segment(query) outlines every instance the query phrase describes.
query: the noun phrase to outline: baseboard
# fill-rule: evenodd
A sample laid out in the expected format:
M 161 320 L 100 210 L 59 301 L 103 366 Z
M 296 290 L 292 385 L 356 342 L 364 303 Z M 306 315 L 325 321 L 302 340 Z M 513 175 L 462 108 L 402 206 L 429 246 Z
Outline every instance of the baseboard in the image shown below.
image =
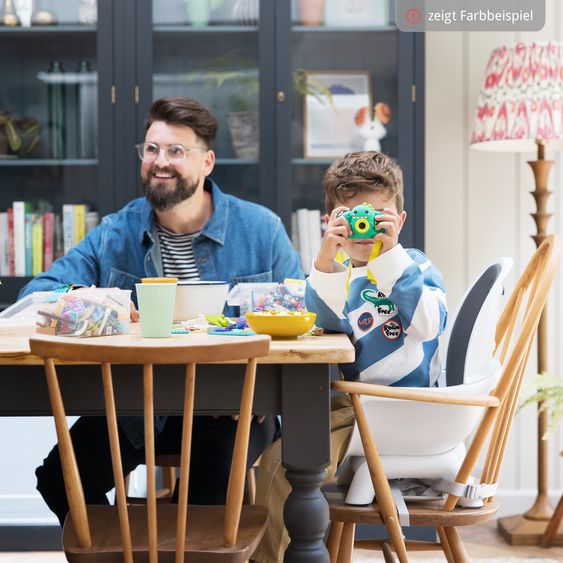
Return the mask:
M 497 496 L 500 506 L 497 517 L 502 517 L 525 513 L 532 506 L 537 495 L 535 490 L 528 489 L 524 490 L 512 489 L 504 489 L 499 492 Z M 549 495 L 553 508 L 557 505 L 562 491 L 550 491 Z
M 61 528 L 58 526 L 0 526 L 0 552 L 29 551 L 61 551 Z

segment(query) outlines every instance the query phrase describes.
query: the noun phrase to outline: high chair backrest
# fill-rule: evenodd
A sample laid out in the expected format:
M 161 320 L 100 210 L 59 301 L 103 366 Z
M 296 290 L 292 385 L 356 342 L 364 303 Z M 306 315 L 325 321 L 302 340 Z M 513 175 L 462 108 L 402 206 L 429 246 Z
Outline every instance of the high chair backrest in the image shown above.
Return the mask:
M 495 347 L 495 334 L 496 326 L 501 310 L 501 297 L 503 293 L 505 280 L 512 268 L 513 262 L 511 258 L 504 257 L 496 260 L 484 270 L 464 294 L 457 308 L 450 317 L 443 345 L 446 349 L 445 374 L 446 386 L 451 386 L 471 383 L 481 380 L 488 371 Z
M 118 514 L 124 561 L 131 562 L 139 549 L 134 536 L 139 533 L 130 524 L 134 507 L 127 507 L 119 444 L 118 427 L 112 377 L 112 364 L 142 364 L 142 375 L 145 427 L 145 451 L 147 471 L 147 490 L 146 523 L 141 524 L 148 538 L 144 546 L 151 563 L 156 562 L 161 548 L 161 526 L 170 526 L 170 518 L 164 518 L 157 524 L 154 435 L 153 418 L 153 365 L 168 364 L 185 364 L 184 413 L 182 438 L 179 501 L 173 512 L 177 517 L 172 531 L 164 533 L 167 538 L 167 553 L 176 551 L 176 561 L 183 561 L 186 537 L 188 486 L 196 368 L 197 363 L 247 360 L 240 410 L 225 510 L 222 545 L 218 546 L 209 545 L 209 549 L 232 545 L 236 542 L 241 514 L 257 358 L 269 354 L 270 336 L 232 337 L 209 337 L 205 335 L 193 335 L 163 339 L 145 339 L 129 335 L 79 339 L 38 335 L 30 339 L 31 353 L 44 359 L 48 389 L 55 421 L 65 484 L 74 534 L 81 549 L 95 551 L 99 547 L 103 552 L 104 546 L 96 546 L 89 509 L 86 505 L 81 481 L 65 416 L 65 411 L 54 360 L 100 363 L 111 451 L 111 460 L 115 483 Z
M 490 394 L 501 402 L 499 407 L 490 406 L 486 408 L 471 444 L 455 480 L 459 483 L 467 483 L 489 435 L 491 439 L 486 453 L 486 459 L 480 480 L 482 484 L 497 484 L 506 447 L 530 353 L 539 321 L 557 272 L 559 262 L 560 246 L 559 240 L 554 234 L 545 239 L 529 261 L 510 296 L 496 327 L 496 352 L 500 354 L 499 358 L 502 365 L 502 374 L 495 389 Z M 450 494 L 445 505 L 445 509 L 451 509 L 456 505 L 458 497 Z

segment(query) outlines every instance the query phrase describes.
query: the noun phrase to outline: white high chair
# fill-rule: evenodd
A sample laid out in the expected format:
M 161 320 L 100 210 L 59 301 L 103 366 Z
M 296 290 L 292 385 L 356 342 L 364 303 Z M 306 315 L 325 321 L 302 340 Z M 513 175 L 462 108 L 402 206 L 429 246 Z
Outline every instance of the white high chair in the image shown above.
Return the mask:
M 411 476 L 441 479 L 436 488 L 446 492 L 446 498 L 419 497 L 417 502 L 409 502 L 407 515 L 411 526 L 430 526 L 436 528 L 440 542 L 427 544 L 427 548 L 442 549 L 449 563 L 469 563 L 469 558 L 458 533 L 458 527 L 488 521 L 496 512 L 499 506 L 494 497 L 522 383 L 539 320 L 558 270 L 560 248 L 559 239 L 553 235 L 545 238 L 530 260 L 511 294 L 496 326 L 494 354 L 499 353 L 499 364 L 494 363 L 492 353 L 481 363 L 485 367 L 470 381 L 464 376 L 465 385 L 432 389 L 399 388 L 351 381 L 335 381 L 332 388 L 350 395 L 361 439 L 362 450 L 352 443 L 349 450 L 365 456 L 378 501 L 359 506 L 347 503 L 345 488 L 327 493 L 332 524 L 328 544 L 332 563 L 350 563 L 356 523 L 384 524 L 388 530 L 392 545 L 401 563 L 408 563 L 407 548 L 420 549 L 420 541 L 414 547 L 404 540 L 396 503 L 389 482 L 389 478 Z M 469 351 L 463 363 L 465 372 L 473 354 L 474 338 L 481 338 L 475 332 L 481 320 L 478 313 L 468 344 Z M 369 540 L 367 547 L 383 548 L 385 561 L 396 561 L 386 542 Z M 435 471 L 435 462 L 442 461 L 453 450 L 463 461 L 444 463 L 445 473 Z M 465 454 L 460 443 L 479 419 L 479 423 Z M 481 499 L 477 508 L 463 508 L 459 501 L 463 498 Z M 472 474 L 482 451 L 485 455 L 483 468 L 475 478 Z M 453 349 L 457 322 L 463 312 L 463 305 L 453 326 L 448 349 Z M 452 480 L 448 467 L 459 467 Z M 500 297 L 493 284 L 489 293 Z M 426 410 L 419 409 L 419 403 L 428 404 Z M 458 416 L 466 421 L 458 424 Z M 428 416 L 432 423 L 426 426 Z M 486 299 L 482 308 L 489 305 Z M 370 400 L 377 397 L 377 404 Z
M 379 397 L 362 396 L 361 399 L 372 435 L 376 443 L 388 479 L 410 478 L 423 479 L 453 479 L 463 460 L 465 453 L 464 440 L 475 427 L 482 412 L 482 407 L 402 401 Z M 482 272 L 465 293 L 452 317 L 445 334 L 446 366 L 440 378 L 448 385 L 447 391 L 461 397 L 486 394 L 494 387 L 502 370 L 499 361 L 493 358 L 495 343 L 495 328 L 500 312 L 504 281 L 512 268 L 512 258 L 499 258 Z M 348 459 L 341 470 L 338 483 L 350 483 L 346 499 L 347 504 L 362 505 L 372 503 L 375 493 L 365 457 L 359 430 L 356 423 L 347 452 Z M 443 386 L 415 390 L 432 395 L 445 392 Z

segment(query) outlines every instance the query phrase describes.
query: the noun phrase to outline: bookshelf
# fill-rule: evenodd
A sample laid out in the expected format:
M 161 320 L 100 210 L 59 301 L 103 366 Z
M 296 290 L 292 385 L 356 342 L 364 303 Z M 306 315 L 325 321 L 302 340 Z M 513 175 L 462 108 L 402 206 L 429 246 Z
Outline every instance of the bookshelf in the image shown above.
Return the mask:
M 295 84 L 295 74 L 303 70 L 330 73 L 359 72 L 368 74 L 373 103 L 383 100 L 393 112 L 381 148 L 400 162 L 405 175 L 405 205 L 410 215 L 403 234 L 404 245 L 424 247 L 424 35 L 399 33 L 391 19 L 343 25 L 303 25 L 294 2 L 259 0 L 259 14 L 240 11 L 240 0 L 225 0 L 209 14 L 209 21 L 193 25 L 185 0 L 137 0 L 133 2 L 98 0 L 97 24 L 78 24 L 79 0 L 66 0 L 55 5 L 60 24 L 51 26 L 0 28 L 0 38 L 4 46 L 0 72 L 4 79 L 0 87 L 0 112 L 10 112 L 15 118 L 32 117 L 40 124 L 40 139 L 35 151 L 18 158 L 0 140 L 0 214 L 17 201 L 46 204 L 62 216 L 63 204 L 84 205 L 101 216 L 118 209 L 140 194 L 139 165 L 133 146 L 143 139 L 145 112 L 155 97 L 188 94 L 206 103 L 219 119 L 220 128 L 216 145 L 217 164 L 212 176 L 224 191 L 263 204 L 278 212 L 290 233 L 292 213 L 300 209 L 323 211 L 322 176 L 335 157 L 306 158 L 305 95 Z M 53 61 L 61 62 L 65 73 L 64 128 L 64 153 L 53 154 L 50 81 L 49 69 Z M 30 278 L 2 274 L 0 290 L 0 309 L 15 300 L 18 291 Z M 244 110 L 258 116 L 248 139 L 242 141 L 251 150 L 236 150 L 237 114 Z M 81 154 L 80 129 L 89 126 L 90 154 Z M 77 75 L 81 61 L 88 61 L 94 82 Z M 77 91 L 81 84 L 89 84 L 89 101 L 80 102 Z M 87 123 L 81 121 L 80 109 L 86 107 L 95 117 Z M 224 79 L 232 69 L 245 80 Z M 389 0 L 390 15 L 394 4 Z

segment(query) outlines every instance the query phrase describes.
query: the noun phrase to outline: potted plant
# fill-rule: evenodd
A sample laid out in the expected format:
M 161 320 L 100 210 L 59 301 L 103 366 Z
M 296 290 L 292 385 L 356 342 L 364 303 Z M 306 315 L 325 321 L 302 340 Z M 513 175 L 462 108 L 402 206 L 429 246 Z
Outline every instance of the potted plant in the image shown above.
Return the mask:
M 542 402 L 542 410 L 548 409 L 549 414 L 549 420 L 547 432 L 543 437 L 544 439 L 556 429 L 563 415 L 563 381 L 561 377 L 547 374 L 537 374 L 528 381 L 523 392 L 524 398 L 518 410 L 531 403 Z
M 258 111 L 259 101 L 259 71 L 255 61 L 242 56 L 238 51 L 230 51 L 224 55 L 213 59 L 200 66 L 196 72 L 188 74 L 186 78 L 187 82 L 202 82 L 206 87 L 214 89 L 226 88 L 228 92 L 230 110 L 227 115 L 227 121 L 233 147 L 236 157 L 242 159 L 257 160 L 259 156 L 259 115 Z M 323 84 L 307 78 L 305 69 L 296 69 L 292 75 L 293 90 L 300 95 L 310 94 L 323 101 L 332 99 L 329 89 Z

